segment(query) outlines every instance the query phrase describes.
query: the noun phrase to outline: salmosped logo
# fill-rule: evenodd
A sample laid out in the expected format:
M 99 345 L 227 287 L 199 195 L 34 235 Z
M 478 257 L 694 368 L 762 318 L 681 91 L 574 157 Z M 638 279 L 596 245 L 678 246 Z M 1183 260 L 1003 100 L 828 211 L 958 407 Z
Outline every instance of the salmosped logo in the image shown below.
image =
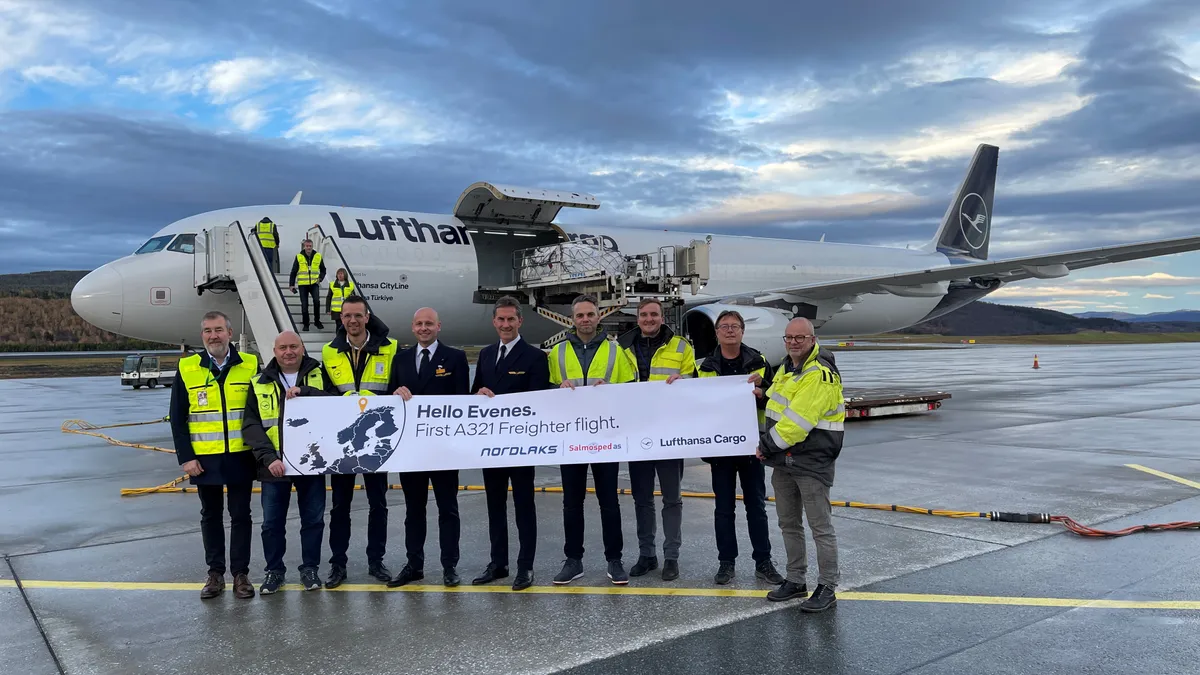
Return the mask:
M 619 451 L 623 451 L 623 444 L 616 442 L 611 442 L 607 443 L 595 443 L 567 444 L 567 453 L 583 452 L 590 454 L 597 454 L 605 452 Z

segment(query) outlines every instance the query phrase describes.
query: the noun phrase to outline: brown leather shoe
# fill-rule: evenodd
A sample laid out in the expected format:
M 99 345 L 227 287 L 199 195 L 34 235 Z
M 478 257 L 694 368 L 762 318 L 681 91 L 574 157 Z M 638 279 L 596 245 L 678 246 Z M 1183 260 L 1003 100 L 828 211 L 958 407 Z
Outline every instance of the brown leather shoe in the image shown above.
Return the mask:
M 248 577 L 245 573 L 235 575 L 233 583 L 235 597 L 242 599 L 247 599 L 255 596 L 255 591 L 253 585 L 249 582 Z
M 200 594 L 202 599 L 208 599 L 216 597 L 224 591 L 225 586 L 224 575 L 213 572 L 210 572 L 205 585 L 202 589 Z

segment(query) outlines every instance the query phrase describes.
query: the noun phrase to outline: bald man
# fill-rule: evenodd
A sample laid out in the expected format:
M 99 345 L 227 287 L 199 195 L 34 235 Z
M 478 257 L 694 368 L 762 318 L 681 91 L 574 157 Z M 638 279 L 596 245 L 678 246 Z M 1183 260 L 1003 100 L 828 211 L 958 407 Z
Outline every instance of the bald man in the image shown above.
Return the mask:
M 841 378 L 832 353 L 822 349 L 808 319 L 796 318 L 787 324 L 783 339 L 787 354 L 766 394 L 766 431 L 760 435 L 758 457 L 771 468 L 777 514 L 788 558 L 786 578 L 780 586 L 766 595 L 770 601 L 783 601 L 807 596 L 807 559 L 803 518 L 807 517 L 817 551 L 818 583 L 812 594 L 799 607 L 806 612 L 825 611 L 836 604 L 835 590 L 839 580 L 837 542 L 831 517 L 830 491 L 834 478 L 834 466 L 843 445 L 845 412 Z
M 405 532 L 407 562 L 397 575 L 386 584 L 390 587 L 398 587 L 424 578 L 424 548 L 427 530 L 427 508 L 429 485 L 432 484 L 438 510 L 439 541 L 444 585 L 450 587 L 457 586 L 461 581 L 456 569 L 459 559 L 460 522 L 457 499 L 458 487 L 458 470 L 399 472 L 406 507 Z M 434 395 L 470 395 L 469 365 L 464 351 L 439 343 L 440 321 L 435 309 L 424 307 L 414 312 L 411 329 L 417 342 L 413 347 L 398 352 L 391 368 L 392 380 L 389 386 L 393 393 L 408 401 L 415 397 Z
M 296 491 L 301 523 L 300 530 L 302 562 L 298 569 L 303 587 L 308 591 L 322 588 L 318 573 L 324 530 L 326 491 L 324 475 L 287 476 L 283 453 L 281 421 L 287 400 L 300 396 L 337 395 L 321 363 L 306 355 L 300 336 L 293 331 L 285 331 L 275 339 L 273 359 L 253 383 L 254 394 L 247 402 L 244 414 L 242 435 L 254 454 L 258 467 L 258 478 L 262 482 L 261 505 L 263 513 L 262 538 L 265 560 L 265 576 L 259 592 L 262 596 L 276 593 L 284 582 L 286 571 L 283 562 L 286 545 L 286 521 L 293 485 Z

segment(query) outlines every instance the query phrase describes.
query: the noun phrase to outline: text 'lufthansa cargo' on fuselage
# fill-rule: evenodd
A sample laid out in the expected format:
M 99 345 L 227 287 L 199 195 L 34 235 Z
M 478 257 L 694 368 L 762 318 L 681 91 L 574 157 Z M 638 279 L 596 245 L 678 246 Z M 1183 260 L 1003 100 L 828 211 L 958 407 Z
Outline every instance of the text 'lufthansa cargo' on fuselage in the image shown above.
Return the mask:
M 337 237 L 344 239 L 357 239 L 397 241 L 396 229 L 399 228 L 406 240 L 415 243 L 438 243 L 450 245 L 471 245 L 466 226 L 455 226 L 444 224 L 435 225 L 419 222 L 416 218 L 394 219 L 388 214 L 377 220 L 372 219 L 369 227 L 364 219 L 356 218 L 357 230 L 347 229 L 337 212 L 331 211 L 330 215 L 336 229 Z

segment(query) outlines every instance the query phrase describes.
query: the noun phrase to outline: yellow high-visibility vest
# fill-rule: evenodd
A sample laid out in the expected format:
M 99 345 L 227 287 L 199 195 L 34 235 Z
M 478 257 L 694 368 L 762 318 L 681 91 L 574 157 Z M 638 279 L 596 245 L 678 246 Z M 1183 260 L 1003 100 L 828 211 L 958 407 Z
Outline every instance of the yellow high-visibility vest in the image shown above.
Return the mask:
M 320 253 L 315 252 L 312 259 L 311 264 L 307 261 L 303 252 L 297 254 L 298 266 L 297 285 L 309 285 L 316 284 L 318 280 L 322 257 Z
M 279 427 L 281 408 L 280 401 L 286 393 L 279 382 L 262 383 L 257 378 L 253 383 L 253 387 L 263 428 L 276 451 L 280 452 L 281 448 Z M 324 390 L 325 384 L 321 368 L 317 367 L 308 374 L 300 384 Z
M 393 359 L 398 349 L 398 342 L 393 338 L 388 338 L 385 344 L 381 345 L 378 354 L 367 355 L 367 362 L 363 370 L 360 381 L 356 383 L 354 370 L 349 353 L 337 351 L 329 342 L 322 347 L 322 360 L 331 381 L 342 395 L 385 395 L 389 393 L 388 387 Z
M 609 383 L 624 383 L 636 380 L 637 374 L 636 369 L 631 371 L 629 363 L 622 353 L 618 344 L 612 339 L 607 339 L 598 349 L 589 366 L 586 378 L 572 343 L 565 340 L 554 346 L 548 356 L 549 362 L 550 380 L 551 384 L 560 385 L 565 379 L 580 387 L 602 379 Z
M 696 373 L 694 350 L 690 342 L 681 336 L 676 335 L 657 349 L 651 360 L 648 381 L 656 381 L 665 380 L 675 373 L 685 377 L 694 377 Z M 636 353 L 633 347 L 623 348 L 626 356 L 630 363 L 636 378 L 639 373 Z
M 346 281 L 347 285 L 343 287 L 338 286 L 336 280 L 330 283 L 331 297 L 330 312 L 340 312 L 344 299 L 355 291 L 355 284 L 351 281 Z
M 207 455 L 240 452 L 250 449 L 242 437 L 242 423 L 244 410 L 253 379 L 258 375 L 257 357 L 248 353 L 239 353 L 243 361 L 230 367 L 222 384 L 214 377 L 210 369 L 201 365 L 201 354 L 194 354 L 179 361 L 178 372 L 186 388 L 189 402 L 188 425 L 193 453 L 197 455 Z
M 273 233 L 274 224 L 270 222 L 262 221 L 256 224 L 255 232 L 257 237 L 262 248 L 275 248 L 276 244 L 275 237 Z

